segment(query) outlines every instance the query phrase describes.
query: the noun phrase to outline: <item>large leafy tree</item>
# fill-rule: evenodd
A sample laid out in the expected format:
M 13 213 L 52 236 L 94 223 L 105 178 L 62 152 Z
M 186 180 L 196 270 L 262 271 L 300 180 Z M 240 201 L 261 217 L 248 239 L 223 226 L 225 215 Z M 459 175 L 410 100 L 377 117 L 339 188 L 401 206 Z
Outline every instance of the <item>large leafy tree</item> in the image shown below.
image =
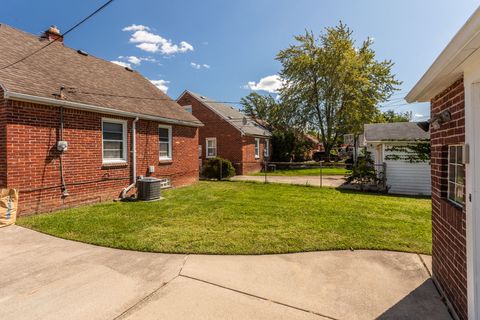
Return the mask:
M 289 117 L 289 109 L 280 101 L 269 95 L 261 95 L 255 92 L 253 92 L 241 99 L 244 113 L 268 128 L 273 134 L 272 140 L 273 146 L 272 160 L 277 161 L 303 161 L 307 160 L 309 152 L 314 146 L 312 142 L 305 137 L 305 130 L 297 127 L 293 118 Z
M 311 31 L 295 37 L 297 43 L 279 52 L 276 59 L 283 65 L 280 75 L 284 82 L 283 86 L 280 90 L 281 99 L 290 120 L 299 126 L 319 132 L 327 154 L 336 145 L 343 134 L 352 133 L 357 135 L 363 132 L 363 124 L 375 121 L 382 115 L 377 105 L 389 99 L 400 83 L 391 72 L 393 64 L 390 60 L 377 61 L 374 52 L 371 39 L 367 39 L 358 48 L 353 38 L 351 30 L 342 22 L 338 26 L 329 28 L 317 38 Z
M 392 123 L 397 122 L 410 122 L 412 119 L 412 112 L 410 111 L 396 113 L 394 110 L 388 110 L 384 112 L 383 112 L 381 117 L 380 120 L 382 122 Z

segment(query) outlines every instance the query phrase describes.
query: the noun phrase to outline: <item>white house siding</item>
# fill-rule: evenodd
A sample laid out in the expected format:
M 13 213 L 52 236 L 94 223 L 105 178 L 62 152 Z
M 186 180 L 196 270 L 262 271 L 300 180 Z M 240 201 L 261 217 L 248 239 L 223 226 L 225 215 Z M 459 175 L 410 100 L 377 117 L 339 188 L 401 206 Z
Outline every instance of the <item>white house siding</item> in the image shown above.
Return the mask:
M 417 195 L 431 195 L 431 168 L 429 163 L 411 163 L 407 161 L 397 160 L 383 160 L 386 164 L 386 174 L 387 184 L 390 188 L 388 192 L 394 194 Z M 391 153 L 384 149 L 384 157 Z M 386 149 L 390 145 L 385 145 Z M 397 151 L 396 154 L 400 154 Z

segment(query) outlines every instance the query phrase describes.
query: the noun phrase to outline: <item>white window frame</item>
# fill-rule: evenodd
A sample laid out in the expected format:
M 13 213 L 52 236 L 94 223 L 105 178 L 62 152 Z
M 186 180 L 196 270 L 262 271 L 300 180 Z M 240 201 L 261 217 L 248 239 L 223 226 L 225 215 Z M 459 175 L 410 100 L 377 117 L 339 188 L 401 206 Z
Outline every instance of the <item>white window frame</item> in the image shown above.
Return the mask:
M 217 156 L 218 148 L 217 144 L 217 140 L 216 137 L 209 137 L 211 138 L 206 138 L 205 141 L 206 146 L 205 149 L 205 157 L 208 158 L 213 158 Z M 209 141 L 213 141 L 215 146 L 215 151 L 214 155 L 209 155 L 208 152 L 209 149 L 208 144 Z
M 102 163 L 105 164 L 127 163 L 127 151 L 128 147 L 127 134 L 128 121 L 126 120 L 117 119 L 111 118 L 103 118 L 102 116 L 101 123 L 102 146 Z M 104 124 L 105 122 L 110 123 L 122 124 L 122 141 L 123 147 L 122 154 L 122 158 L 116 159 L 105 159 L 104 156 L 104 144 L 105 140 L 103 137 L 103 130 Z M 118 141 L 116 140 L 106 140 L 109 141 Z
M 173 142 L 172 133 L 172 126 L 168 125 L 158 125 L 158 128 L 168 129 L 168 137 L 169 141 L 168 150 L 169 155 L 167 156 L 160 156 L 160 138 L 158 130 L 157 133 L 159 140 L 158 144 L 159 148 L 159 160 L 162 161 L 169 161 L 173 160 L 173 150 L 172 146 Z
M 265 157 L 269 158 L 270 156 L 270 141 L 267 137 L 265 140 L 264 149 L 264 151 Z
M 448 168 L 447 173 L 447 199 L 451 202 L 463 208 L 465 206 L 465 202 L 463 203 L 459 202 L 454 199 L 450 198 L 451 184 L 452 182 L 455 186 L 460 185 L 462 185 L 456 182 L 457 178 L 457 173 L 455 172 L 454 181 L 450 182 L 450 156 L 451 148 L 456 148 L 461 147 L 462 153 L 462 161 L 461 165 L 465 166 L 464 167 L 464 180 L 465 178 L 466 178 L 464 153 L 464 148 L 465 148 L 463 144 L 458 144 L 454 145 L 448 145 L 448 155 L 447 164 Z M 464 181 L 463 188 L 464 188 L 464 192 L 465 194 L 466 183 L 465 185 L 465 180 Z M 459 166 L 459 163 L 454 162 L 455 167 Z
M 260 138 L 255 138 L 254 151 L 255 155 L 255 159 L 259 159 L 260 157 Z

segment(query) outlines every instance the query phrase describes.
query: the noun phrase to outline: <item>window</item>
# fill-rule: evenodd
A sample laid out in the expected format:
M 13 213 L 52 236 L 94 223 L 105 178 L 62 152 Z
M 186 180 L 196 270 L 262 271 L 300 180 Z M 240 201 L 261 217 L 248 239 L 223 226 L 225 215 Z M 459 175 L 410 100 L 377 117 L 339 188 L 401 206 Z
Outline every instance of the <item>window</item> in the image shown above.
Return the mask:
M 159 135 L 159 159 L 162 160 L 172 160 L 172 128 L 171 126 L 167 126 L 159 125 L 158 133 Z
M 206 158 L 210 158 L 218 156 L 217 155 L 217 143 L 216 138 L 206 138 Z
M 102 134 L 103 162 L 106 163 L 121 163 L 127 161 L 126 149 L 127 141 L 127 136 L 126 132 L 127 126 L 127 122 L 122 120 L 110 119 L 102 119 Z
M 192 105 L 187 105 L 185 106 L 184 107 L 185 111 L 190 112 L 188 113 L 192 113 Z
M 255 158 L 258 159 L 260 158 L 260 140 L 259 138 L 255 138 Z
M 270 153 L 270 143 L 269 139 L 265 139 L 264 152 L 265 157 L 268 158 Z
M 448 147 L 448 199 L 459 205 L 463 206 L 465 203 L 465 167 L 463 161 L 463 145 L 454 145 Z
M 164 179 L 160 179 L 160 188 L 163 189 L 170 188 L 171 186 L 171 180 L 168 178 L 162 178 Z

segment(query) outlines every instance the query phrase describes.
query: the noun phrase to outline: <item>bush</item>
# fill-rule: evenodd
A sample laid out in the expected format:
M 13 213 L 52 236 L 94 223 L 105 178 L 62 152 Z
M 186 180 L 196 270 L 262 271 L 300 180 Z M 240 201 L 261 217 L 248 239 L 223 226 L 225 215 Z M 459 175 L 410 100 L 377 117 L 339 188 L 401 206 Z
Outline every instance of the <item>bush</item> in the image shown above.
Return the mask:
M 229 160 L 218 157 L 214 157 L 216 158 L 209 159 L 206 163 L 203 169 L 202 174 L 205 178 L 212 179 L 222 180 L 223 179 L 229 179 L 235 175 L 235 168 Z
M 363 149 L 362 156 L 358 157 L 356 165 L 353 166 L 351 174 L 346 177 L 347 184 L 348 183 L 356 184 L 360 185 L 360 190 L 363 191 L 365 186 L 369 184 L 375 184 L 379 182 L 375 168 L 375 165 L 370 152 L 366 151 L 366 149 Z

